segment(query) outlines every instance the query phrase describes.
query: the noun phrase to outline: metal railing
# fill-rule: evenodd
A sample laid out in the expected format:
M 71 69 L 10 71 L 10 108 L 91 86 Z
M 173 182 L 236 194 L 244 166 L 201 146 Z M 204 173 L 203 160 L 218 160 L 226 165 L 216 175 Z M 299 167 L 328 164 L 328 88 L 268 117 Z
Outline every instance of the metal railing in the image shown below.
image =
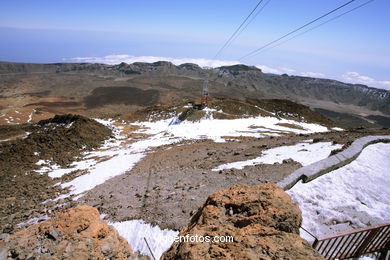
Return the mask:
M 390 248 L 390 223 L 382 224 L 346 232 L 335 235 L 318 238 L 316 238 L 312 246 L 319 253 L 327 259 L 343 259 L 355 257 L 365 254 L 376 252 L 380 252 L 377 255 L 378 259 L 386 259 L 386 257 Z

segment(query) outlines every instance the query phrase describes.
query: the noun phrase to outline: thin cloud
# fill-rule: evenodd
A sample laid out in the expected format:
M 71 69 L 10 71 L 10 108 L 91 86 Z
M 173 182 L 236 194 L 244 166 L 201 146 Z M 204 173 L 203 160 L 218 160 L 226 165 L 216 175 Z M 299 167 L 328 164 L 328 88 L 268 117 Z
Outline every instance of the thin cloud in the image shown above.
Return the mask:
M 108 64 L 118 64 L 122 62 L 130 64 L 136 62 L 144 62 L 151 63 L 159 61 L 168 61 L 176 65 L 180 65 L 186 63 L 192 63 L 197 64 L 202 67 L 213 67 L 211 68 L 240 64 L 240 61 L 217 60 L 198 58 L 177 58 L 154 56 L 133 56 L 125 54 L 120 54 L 118 55 L 109 55 L 101 57 L 79 57 L 71 58 L 70 61 L 77 62 L 99 63 Z M 363 84 L 368 86 L 390 90 L 390 81 L 380 81 L 367 76 L 361 75 L 357 72 L 347 72 L 340 77 L 345 82 L 357 84 Z M 276 68 L 261 64 L 254 66 L 260 69 L 265 73 L 280 74 L 286 73 L 291 75 L 292 74 L 308 77 L 321 78 L 326 78 L 325 74 L 317 72 L 300 72 L 294 69 L 284 67 Z
M 317 72 L 303 72 L 299 74 L 302 76 L 307 77 L 318 78 L 322 78 L 326 77 L 325 74 Z
M 362 75 L 357 72 L 347 72 L 342 75 L 342 79 L 346 81 L 347 82 L 355 84 L 362 84 L 366 85 L 370 87 L 382 88 L 383 89 L 390 90 L 390 81 L 385 81 L 377 80 L 368 76 Z
M 242 63 L 239 61 L 217 60 L 198 58 L 177 58 L 154 56 L 133 56 L 125 54 L 119 54 L 117 55 L 109 55 L 101 57 L 78 57 L 72 58 L 69 60 L 76 62 L 98 63 L 109 64 L 118 64 L 124 62 L 130 64 L 136 62 L 142 62 L 151 63 L 159 61 L 168 61 L 176 65 L 180 65 L 186 63 L 193 63 L 198 65 L 202 67 L 210 67 L 214 68 L 216 67 L 236 65 Z M 255 67 L 261 69 L 264 73 L 283 74 L 285 73 L 290 74 L 297 73 L 297 71 L 291 68 L 283 67 L 279 68 L 275 68 L 265 65 L 256 65 Z M 299 75 L 315 77 L 319 76 L 321 77 L 325 76 L 321 73 L 309 72 L 304 72 Z
M 173 58 L 169 57 L 147 56 L 134 56 L 123 54 L 119 55 L 110 55 L 102 57 L 80 57 L 72 58 L 71 61 L 82 62 L 96 63 L 113 64 L 118 64 L 124 62 L 130 64 L 136 62 L 142 62 L 151 63 L 159 61 L 168 61 L 176 65 L 180 65 L 186 63 L 192 63 L 197 64 L 202 67 L 213 67 L 213 68 L 217 67 L 234 65 L 240 63 L 239 61 L 235 61 L 215 60 L 199 58 Z
M 186 63 L 193 63 L 198 65 L 202 67 L 210 67 L 214 68 L 216 67 L 236 65 L 242 63 L 239 61 L 217 60 L 206 59 L 202 58 L 173 58 L 169 57 L 149 56 L 134 56 L 123 54 L 117 55 L 109 55 L 101 57 L 77 57 L 70 59 L 71 61 L 78 62 L 98 63 L 109 64 L 113 65 L 123 62 L 130 64 L 136 62 L 144 62 L 151 63 L 159 61 L 168 61 L 176 65 L 180 65 Z M 278 69 L 274 68 L 264 65 L 256 65 L 255 67 L 259 68 L 265 73 L 281 74 L 286 73 L 291 73 L 295 71 L 295 70 L 288 68 L 282 68 Z
M 256 65 L 256 67 L 262 70 L 262 72 L 266 73 L 279 74 L 292 74 L 296 72 L 294 69 L 285 67 L 277 68 L 270 67 L 266 65 Z
M 266 73 L 279 74 L 283 74 L 283 72 L 281 70 L 274 68 L 264 65 L 256 65 L 256 67 L 262 70 L 262 72 Z

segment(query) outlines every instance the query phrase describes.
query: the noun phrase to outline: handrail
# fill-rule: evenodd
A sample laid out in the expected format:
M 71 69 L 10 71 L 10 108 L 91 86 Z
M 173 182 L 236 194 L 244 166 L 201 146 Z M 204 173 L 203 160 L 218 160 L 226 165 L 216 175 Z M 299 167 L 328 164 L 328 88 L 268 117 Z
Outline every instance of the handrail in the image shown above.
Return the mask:
M 332 238 L 339 237 L 351 234 L 358 232 L 369 230 L 377 228 L 384 226 L 389 226 L 390 224 L 390 223 L 383 223 L 385 224 L 380 224 L 366 227 L 360 228 L 338 233 L 334 235 L 325 236 L 317 238 L 319 239 L 317 240 L 324 240 Z
M 376 252 L 380 252 L 375 256 L 379 259 L 385 259 L 390 249 L 390 223 L 386 223 L 377 225 L 340 233 L 333 235 L 316 238 L 312 246 L 316 251 L 327 259 L 343 259 L 355 257 L 365 254 Z

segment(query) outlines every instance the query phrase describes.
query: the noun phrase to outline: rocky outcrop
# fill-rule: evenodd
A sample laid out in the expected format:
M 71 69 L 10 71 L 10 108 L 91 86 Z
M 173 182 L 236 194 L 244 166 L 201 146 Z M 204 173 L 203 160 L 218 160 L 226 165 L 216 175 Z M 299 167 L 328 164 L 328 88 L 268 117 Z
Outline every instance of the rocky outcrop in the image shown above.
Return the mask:
M 34 225 L 27 229 L 16 233 L 0 240 L 0 259 L 127 259 L 132 255 L 132 251 L 126 240 L 119 236 L 116 230 L 100 219 L 98 211 L 92 207 L 86 206 L 77 206 L 66 211 L 40 224 Z
M 92 150 L 100 146 L 104 140 L 108 139 L 113 134 L 110 128 L 91 119 L 82 116 L 69 114 L 67 115 L 57 115 L 53 118 L 41 121 L 37 124 L 25 126 L 26 137 L 16 139 L 10 142 L 4 142 L 0 143 L 0 218 L 0 233 L 8 233 L 13 232 L 16 228 L 16 224 L 27 220 L 30 216 L 32 212 L 41 212 L 46 208 L 47 204 L 42 204 L 43 201 L 57 197 L 62 192 L 60 186 L 53 186 L 59 179 L 54 179 L 45 174 L 32 171 L 43 167 L 36 164 L 40 160 L 50 164 L 57 164 L 64 167 L 68 166 L 85 152 Z M 73 178 L 74 175 L 68 174 L 61 178 Z
M 40 73 L 55 73 L 73 71 L 85 71 L 89 72 L 94 71 L 94 72 L 99 71 L 109 70 L 111 66 L 103 64 L 93 63 L 52 63 L 48 64 L 36 63 L 27 63 L 5 62 L 0 62 L 0 74 L 17 74 Z
M 190 224 L 181 229 L 179 236 L 191 235 L 196 236 L 233 236 L 234 242 L 217 243 L 175 242 L 167 252 L 163 255 L 163 259 L 272 259 L 324 259 L 311 248 L 309 244 L 298 235 L 300 225 L 302 220 L 299 208 L 282 189 L 273 184 L 255 186 L 243 185 L 236 185 L 226 190 L 219 191 L 211 195 L 191 220 Z

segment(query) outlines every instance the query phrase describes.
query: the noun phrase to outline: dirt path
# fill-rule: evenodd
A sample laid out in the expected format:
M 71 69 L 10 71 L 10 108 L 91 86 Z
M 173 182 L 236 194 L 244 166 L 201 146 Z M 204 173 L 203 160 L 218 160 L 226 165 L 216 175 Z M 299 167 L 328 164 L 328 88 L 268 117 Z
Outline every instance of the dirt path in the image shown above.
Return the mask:
M 256 158 L 265 150 L 276 147 L 295 144 L 313 138 L 314 142 L 327 141 L 348 145 L 357 138 L 368 135 L 379 135 L 390 134 L 390 130 L 361 130 L 300 135 L 291 134 L 278 137 L 259 138 L 245 137 L 222 143 L 216 143 L 210 140 L 189 141 L 178 144 L 158 147 L 148 154 L 129 171 L 111 179 L 89 191 L 79 201 L 73 201 L 71 197 L 62 202 L 42 202 L 67 192 L 55 183 L 73 180 L 79 172 L 69 174 L 54 180 L 45 174 L 31 172 L 40 168 L 35 164 L 39 160 L 48 160 L 63 166 L 68 165 L 87 147 L 96 147 L 111 133 L 102 126 L 97 126 L 95 121 L 80 118 L 82 123 L 56 122 L 60 125 L 53 125 L 54 121 L 42 122 L 43 125 L 54 126 L 42 132 L 43 127 L 11 129 L 9 125 L 0 131 L 0 136 L 4 139 L 26 132 L 31 132 L 27 138 L 2 143 L 0 157 L 1 179 L 0 186 L 2 190 L 0 198 L 0 233 L 11 233 L 27 226 L 17 226 L 20 222 L 49 216 L 58 211 L 60 207 L 64 209 L 79 204 L 86 204 L 96 207 L 112 221 L 122 221 L 134 219 L 142 219 L 148 223 L 157 224 L 163 228 L 177 229 L 186 224 L 194 211 L 203 204 L 208 195 L 218 190 L 224 189 L 238 183 L 253 185 L 264 183 L 276 183 L 302 165 L 292 160 L 286 160 L 281 163 L 256 165 L 239 170 L 235 169 L 212 171 L 212 169 L 222 164 Z M 135 136 L 130 133 L 131 137 L 137 140 L 147 137 L 141 135 Z M 131 128 L 123 128 L 123 132 L 135 130 Z
M 298 163 L 290 160 L 285 161 L 281 164 L 266 164 L 247 167 L 241 170 L 234 169 L 219 171 L 210 171 L 216 166 L 229 162 L 253 159 L 261 154 L 261 151 L 279 146 L 290 145 L 309 139 L 315 139 L 315 141 L 328 141 L 348 145 L 354 140 L 359 137 L 371 134 L 389 134 L 389 130 L 361 130 L 357 131 L 334 132 L 306 135 L 293 135 L 274 138 L 247 138 L 237 141 L 222 143 L 217 143 L 207 140 L 199 141 L 178 146 L 161 147 L 147 156 L 130 171 L 123 175 L 113 178 L 101 185 L 88 192 L 78 203 L 83 204 L 85 203 L 98 208 L 100 212 L 107 214 L 112 221 L 123 221 L 133 219 L 142 219 L 149 223 L 156 224 L 163 228 L 177 229 L 186 224 L 194 211 L 203 204 L 208 195 L 218 190 L 226 188 L 235 184 L 247 184 L 254 185 L 264 183 L 275 183 L 302 166 Z

